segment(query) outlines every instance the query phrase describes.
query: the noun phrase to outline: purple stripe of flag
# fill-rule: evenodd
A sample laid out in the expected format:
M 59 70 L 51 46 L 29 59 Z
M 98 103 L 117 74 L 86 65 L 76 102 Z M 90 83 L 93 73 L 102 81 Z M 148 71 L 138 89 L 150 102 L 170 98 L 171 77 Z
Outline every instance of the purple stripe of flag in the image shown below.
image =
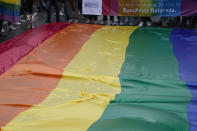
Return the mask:
M 170 37 L 171 40 L 173 44 L 174 50 L 174 52 L 177 58 L 179 65 L 180 79 L 184 81 L 185 81 L 193 96 L 193 97 L 189 105 L 188 106 L 188 113 L 187 113 L 190 126 L 190 131 L 197 131 L 197 30 L 176 29 L 175 29 L 172 33 Z
M 11 22 L 18 22 L 19 21 L 19 17 L 12 16 L 8 16 L 3 14 L 0 14 L 0 20 L 3 20 Z

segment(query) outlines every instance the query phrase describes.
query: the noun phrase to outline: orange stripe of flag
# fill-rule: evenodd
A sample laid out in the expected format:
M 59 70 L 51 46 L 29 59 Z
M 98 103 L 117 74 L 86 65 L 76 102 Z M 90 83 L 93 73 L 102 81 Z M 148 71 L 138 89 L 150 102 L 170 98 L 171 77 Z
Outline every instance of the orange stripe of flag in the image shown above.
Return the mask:
M 0 89 L 0 127 L 4 126 L 20 113 L 43 101 L 58 84 L 62 76 L 63 70 L 67 65 L 76 55 L 84 44 L 90 37 L 92 33 L 102 27 L 98 25 L 93 25 L 73 24 L 50 38 L 37 48 L 35 49 L 2 75 L 0 77 L 1 88 Z

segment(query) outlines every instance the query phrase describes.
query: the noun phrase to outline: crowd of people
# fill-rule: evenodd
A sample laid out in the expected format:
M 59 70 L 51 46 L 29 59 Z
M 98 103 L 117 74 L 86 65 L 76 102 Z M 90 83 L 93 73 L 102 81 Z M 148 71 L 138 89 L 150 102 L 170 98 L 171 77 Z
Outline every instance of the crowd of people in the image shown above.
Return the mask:
M 17 28 L 13 25 L 19 25 L 23 23 L 27 24 L 27 28 L 33 28 L 36 26 L 36 22 L 38 19 L 38 13 L 41 11 L 45 11 L 46 13 L 45 23 L 50 23 L 51 21 L 51 16 L 54 12 L 56 17 L 56 22 L 62 22 L 75 23 L 82 22 L 81 17 L 85 18 L 85 21 L 83 20 L 84 23 L 91 24 L 113 25 L 114 26 L 119 25 L 123 26 L 124 25 L 128 25 L 151 26 L 153 22 L 158 23 L 162 26 L 167 27 L 172 21 L 176 21 L 174 23 L 185 26 L 192 26 L 196 21 L 196 17 L 143 17 L 121 16 L 104 16 L 86 15 L 82 15 L 82 0 L 21 0 L 20 19 L 20 21 L 16 23 L 12 23 L 7 21 L 0 20 L 0 29 L 1 33 L 3 33 L 9 30 L 9 29 L 14 30 Z M 61 19 L 60 21 L 60 16 L 64 16 L 63 22 Z M 53 6 L 55 10 L 56 11 L 51 11 Z

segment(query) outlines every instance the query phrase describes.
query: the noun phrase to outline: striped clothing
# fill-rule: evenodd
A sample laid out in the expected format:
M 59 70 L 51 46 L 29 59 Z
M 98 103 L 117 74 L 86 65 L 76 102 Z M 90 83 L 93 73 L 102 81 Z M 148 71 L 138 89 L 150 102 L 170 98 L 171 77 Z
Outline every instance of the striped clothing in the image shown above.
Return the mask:
M 11 22 L 15 22 L 19 21 L 20 13 L 20 0 L 1 0 L 0 3 L 0 20 L 3 20 Z

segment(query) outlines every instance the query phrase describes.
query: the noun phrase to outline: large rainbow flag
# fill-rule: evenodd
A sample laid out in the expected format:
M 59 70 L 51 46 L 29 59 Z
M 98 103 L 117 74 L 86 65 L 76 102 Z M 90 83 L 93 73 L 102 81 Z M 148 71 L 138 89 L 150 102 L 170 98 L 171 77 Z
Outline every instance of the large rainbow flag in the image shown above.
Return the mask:
M 32 29 L 1 44 L 0 46 L 0 126 L 2 131 L 84 131 L 86 130 L 91 131 L 197 131 L 197 30 L 161 28 L 152 27 L 108 26 L 80 24 L 53 23 Z
M 18 22 L 20 17 L 20 0 L 0 0 L 0 20 L 3 20 L 11 22 Z

